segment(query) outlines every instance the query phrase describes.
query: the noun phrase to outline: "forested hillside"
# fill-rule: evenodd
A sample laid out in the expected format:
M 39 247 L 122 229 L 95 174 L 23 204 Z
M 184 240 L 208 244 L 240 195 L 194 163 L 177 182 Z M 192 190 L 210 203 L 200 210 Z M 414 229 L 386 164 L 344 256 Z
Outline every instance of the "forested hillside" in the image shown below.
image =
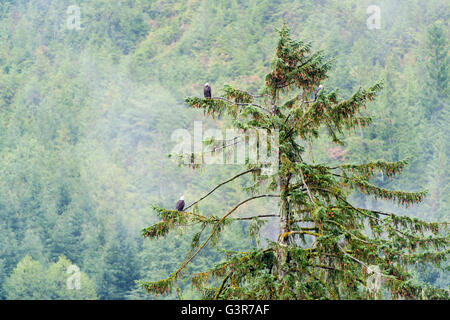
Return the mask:
M 181 194 L 190 204 L 238 170 L 238 166 L 211 166 L 199 172 L 179 167 L 168 156 L 176 142 L 170 138 L 175 129 L 192 129 L 195 121 L 203 121 L 202 113 L 186 107 L 184 96 L 203 96 L 203 83 L 210 83 L 214 94 L 227 83 L 256 93 L 263 85 L 276 44 L 275 30 L 285 22 L 297 38 L 309 42 L 335 61 L 324 88 L 340 88 L 344 97 L 359 88 L 383 79 L 385 88 L 369 108 L 374 121 L 371 126 L 344 137 L 344 146 L 336 146 L 323 139 L 309 153 L 310 159 L 336 164 L 344 160 L 356 163 L 378 160 L 395 161 L 408 158 L 409 163 L 400 179 L 392 180 L 380 175 L 375 182 L 380 187 L 410 191 L 430 190 L 425 202 L 406 211 L 388 204 L 381 208 L 369 197 L 354 193 L 353 200 L 361 206 L 415 216 L 425 220 L 449 221 L 450 207 L 449 88 L 448 24 L 450 11 L 447 2 L 439 0 L 422 1 L 288 0 L 208 0 L 165 1 L 53 0 L 41 1 L 3 0 L 0 7 L 0 299 L 154 299 L 135 284 L 135 280 L 157 280 L 174 271 L 190 246 L 190 235 L 173 235 L 160 241 L 141 239 L 141 229 L 158 220 L 150 205 L 173 207 Z M 238 235 L 249 233 L 249 223 L 242 223 L 232 232 L 225 231 L 225 246 L 208 248 L 190 267 L 195 272 L 220 261 L 224 250 L 241 250 L 251 245 Z M 229 185 L 200 205 L 206 211 L 215 213 L 245 197 L 239 190 L 245 181 Z M 424 265 L 424 271 L 417 278 L 446 289 L 450 285 L 449 273 Z M 68 290 L 65 285 L 65 269 L 73 263 L 81 269 L 81 290 Z M 268 199 L 244 206 L 243 212 L 271 213 L 279 208 Z M 380 7 L 380 29 L 368 29 L 366 8 L 373 3 Z M 67 9 L 72 5 L 79 7 L 81 28 L 69 28 L 68 20 L 74 12 Z M 224 127 L 227 119 L 204 121 L 205 128 Z M 186 283 L 178 298 L 198 298 Z M 262 230 L 264 238 L 274 236 L 269 224 Z

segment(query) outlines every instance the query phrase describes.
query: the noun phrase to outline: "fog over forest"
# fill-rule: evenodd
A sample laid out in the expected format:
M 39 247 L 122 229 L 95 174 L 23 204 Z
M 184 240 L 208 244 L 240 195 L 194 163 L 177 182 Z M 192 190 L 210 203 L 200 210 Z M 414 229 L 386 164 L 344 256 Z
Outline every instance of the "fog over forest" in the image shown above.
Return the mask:
M 223 96 L 226 85 L 258 95 L 265 89 L 280 36 L 278 31 L 286 24 L 292 38 L 310 44 L 313 52 L 321 51 L 332 66 L 323 82 L 322 98 L 337 88 L 341 99 L 350 99 L 359 88 L 368 88 L 382 80 L 383 88 L 363 111 L 372 117 L 372 124 L 339 134 L 342 144 L 333 143 L 325 126 L 318 129 L 319 136 L 310 142 L 301 141 L 305 162 L 333 167 L 346 163 L 361 164 L 380 160 L 392 163 L 408 159 L 402 174 L 392 179 L 382 171 L 375 173 L 369 182 L 380 188 L 414 193 L 428 190 L 423 202 L 408 206 L 357 191 L 349 195 L 352 204 L 360 208 L 397 214 L 430 222 L 448 223 L 450 215 L 449 76 L 449 3 L 441 0 L 374 1 L 338 0 L 208 0 L 153 0 L 147 1 L 109 0 L 2 0 L 0 7 L 0 300 L 38 299 L 199 299 L 208 295 L 196 289 L 191 280 L 177 282 L 178 289 L 158 296 L 141 285 L 170 277 L 196 248 L 192 239 L 202 228 L 188 223 L 162 237 L 149 239 L 142 230 L 163 220 L 155 208 L 174 210 L 177 200 L 183 196 L 187 206 L 197 201 L 219 184 L 247 169 L 244 164 L 210 164 L 196 170 L 179 164 L 173 151 L 179 142 L 174 132 L 187 132 L 194 138 L 195 123 L 201 123 L 204 131 L 233 129 L 236 119 L 226 114 L 212 118 L 185 101 L 186 96 L 204 98 L 204 83 L 210 83 L 213 97 Z M 183 271 L 196 274 L 225 261 L 229 252 L 246 252 L 279 240 L 280 219 L 276 216 L 259 226 L 257 219 L 236 221 L 222 227 L 219 242 L 209 243 Z M 220 188 L 195 206 L 194 213 L 221 218 L 238 203 L 246 200 L 254 181 L 251 175 L 243 175 Z M 448 259 L 438 267 L 429 262 L 418 262 L 411 275 L 415 282 L 449 290 Z M 231 217 L 277 215 L 280 211 L 280 198 L 269 197 L 246 202 Z M 216 289 L 227 273 L 210 283 Z M 315 239 L 308 235 L 302 245 L 312 245 Z M 306 185 L 303 196 L 314 203 Z M 199 234 L 200 245 L 208 234 Z

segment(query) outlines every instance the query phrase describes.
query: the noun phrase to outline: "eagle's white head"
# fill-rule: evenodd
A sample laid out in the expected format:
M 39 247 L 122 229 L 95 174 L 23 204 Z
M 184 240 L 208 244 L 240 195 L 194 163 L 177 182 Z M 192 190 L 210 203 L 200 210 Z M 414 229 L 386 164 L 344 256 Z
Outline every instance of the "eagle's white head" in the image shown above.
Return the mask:
M 184 196 L 180 196 L 180 199 L 178 200 L 184 200 Z
M 204 87 L 205 85 L 205 87 L 209 86 L 209 83 L 205 83 Z

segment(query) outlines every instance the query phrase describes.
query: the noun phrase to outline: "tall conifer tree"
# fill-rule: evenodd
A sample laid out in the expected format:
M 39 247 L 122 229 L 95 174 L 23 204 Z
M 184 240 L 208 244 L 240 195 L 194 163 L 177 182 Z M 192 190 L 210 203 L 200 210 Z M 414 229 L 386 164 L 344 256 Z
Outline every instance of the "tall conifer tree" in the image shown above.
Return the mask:
M 391 298 L 437 298 L 448 297 L 447 291 L 412 282 L 410 266 L 419 261 L 428 261 L 437 264 L 446 257 L 448 241 L 442 230 L 444 226 L 386 212 L 374 211 L 354 206 L 347 198 L 355 190 L 379 199 L 391 200 L 401 205 L 409 206 L 423 201 L 427 191 L 409 192 L 383 189 L 371 183 L 371 179 L 378 171 L 391 179 L 399 175 L 407 164 L 406 160 L 395 162 L 376 161 L 360 164 L 342 164 L 335 166 L 307 162 L 304 143 L 314 143 L 316 136 L 326 131 L 334 143 L 343 144 L 340 135 L 348 130 L 369 125 L 372 120 L 363 110 L 382 88 L 380 82 L 367 89 L 361 88 L 347 99 L 339 98 L 338 90 L 322 89 L 314 99 L 315 90 L 326 78 L 331 65 L 322 52 L 312 52 L 310 44 L 292 39 L 288 28 L 283 26 L 271 66 L 273 70 L 266 76 L 264 91 L 258 96 L 227 86 L 223 89 L 224 95 L 210 98 L 187 97 L 185 102 L 195 108 L 203 109 L 206 115 L 214 117 L 222 115 L 230 116 L 235 127 L 244 131 L 262 129 L 279 133 L 279 161 L 275 175 L 265 175 L 262 164 L 247 163 L 246 170 L 222 183 L 196 202 L 187 205 L 183 212 L 154 207 L 162 221 L 142 230 L 143 236 L 151 238 L 163 237 L 176 227 L 199 225 L 201 231 L 194 236 L 191 250 L 178 269 L 167 278 L 154 282 L 140 282 L 148 292 L 159 294 L 170 292 L 179 278 L 186 274 L 187 267 L 208 244 L 220 242 L 220 233 L 228 224 L 238 220 L 261 221 L 271 216 L 280 219 L 278 240 L 246 252 L 229 252 L 226 261 L 209 270 L 188 275 L 193 286 L 199 289 L 207 299 L 348 299 L 375 298 L 373 279 L 380 280 L 385 293 Z M 254 184 L 249 190 L 249 197 L 223 213 L 201 213 L 197 206 L 198 202 L 231 181 L 252 174 Z M 251 218 L 240 217 L 237 210 L 245 203 L 267 197 L 279 198 L 279 211 L 269 215 L 255 215 Z M 192 154 L 193 162 L 197 155 Z

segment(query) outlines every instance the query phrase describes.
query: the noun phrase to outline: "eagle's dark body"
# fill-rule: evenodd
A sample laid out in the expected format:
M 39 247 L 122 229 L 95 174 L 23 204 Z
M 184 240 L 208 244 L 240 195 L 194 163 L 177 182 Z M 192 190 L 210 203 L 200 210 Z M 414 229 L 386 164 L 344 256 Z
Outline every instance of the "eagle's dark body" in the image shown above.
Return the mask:
M 181 211 L 183 211 L 185 205 L 185 201 L 180 199 L 180 200 L 177 201 L 176 206 L 176 210 Z
M 212 98 L 211 97 L 211 88 L 207 82 L 204 87 L 204 97 L 208 99 Z

